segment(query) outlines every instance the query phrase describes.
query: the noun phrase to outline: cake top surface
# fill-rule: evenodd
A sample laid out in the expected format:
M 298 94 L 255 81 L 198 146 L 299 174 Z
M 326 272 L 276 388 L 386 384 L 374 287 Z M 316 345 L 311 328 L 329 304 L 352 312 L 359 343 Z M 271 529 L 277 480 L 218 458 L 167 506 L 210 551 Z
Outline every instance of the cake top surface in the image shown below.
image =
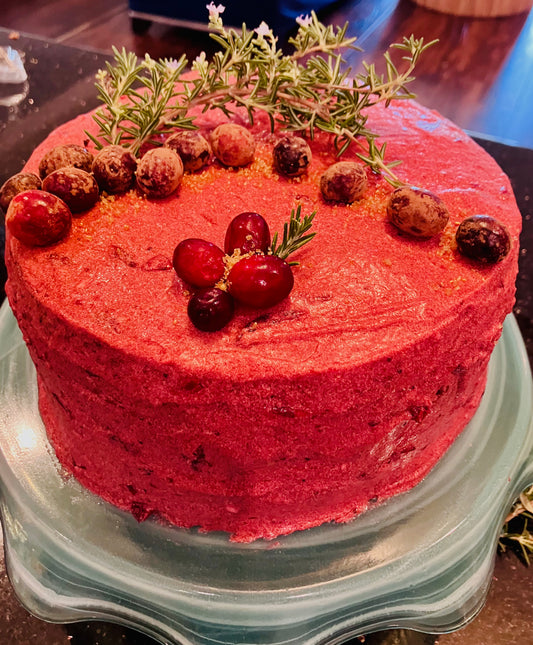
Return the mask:
M 186 173 L 177 192 L 167 199 L 151 200 L 134 190 L 116 197 L 105 196 L 90 211 L 74 218 L 70 236 L 52 247 L 28 248 L 9 236 L 8 240 L 22 277 L 39 302 L 81 330 L 117 348 L 162 362 L 179 362 L 186 370 L 248 378 L 260 373 L 290 376 L 320 369 L 334 369 L 387 356 L 438 331 L 439 326 L 462 311 L 488 281 L 501 282 L 517 258 L 521 219 L 507 178 L 488 155 L 464 133 L 441 116 L 410 101 L 397 101 L 386 107 L 377 104 L 369 114 L 369 125 L 387 144 L 387 157 L 403 161 L 395 171 L 403 182 L 432 191 L 444 200 L 451 218 L 442 235 L 422 241 L 399 232 L 387 221 L 386 210 L 392 188 L 384 179 L 368 170 L 369 188 L 362 198 L 346 206 L 324 200 L 319 191 L 320 177 L 325 168 L 338 160 L 331 136 L 320 132 L 311 143 L 313 157 L 305 177 L 292 179 L 282 177 L 272 169 L 272 148 L 279 135 L 271 133 L 265 118 L 258 117 L 251 129 L 257 144 L 254 162 L 243 169 L 229 169 L 215 161 L 199 173 Z M 260 310 L 239 306 L 233 320 L 222 331 L 207 333 L 196 330 L 187 317 L 187 286 L 177 277 L 170 264 L 175 246 L 184 238 L 199 237 L 222 246 L 227 225 L 235 215 L 249 210 L 262 214 L 273 231 L 281 231 L 292 210 L 300 205 L 304 216 L 316 211 L 313 228 L 317 236 L 295 254 L 295 285 L 289 297 L 271 309 Z M 491 214 L 507 226 L 512 238 L 511 254 L 495 265 L 483 265 L 466 259 L 457 252 L 454 235 L 458 225 L 465 217 L 477 214 Z M 91 114 L 84 115 L 55 130 L 32 155 L 25 170 L 36 171 L 44 152 L 61 143 L 87 144 L 86 131 L 97 132 Z M 226 117 L 212 110 L 196 121 L 206 135 Z M 341 159 L 357 159 L 350 147 Z

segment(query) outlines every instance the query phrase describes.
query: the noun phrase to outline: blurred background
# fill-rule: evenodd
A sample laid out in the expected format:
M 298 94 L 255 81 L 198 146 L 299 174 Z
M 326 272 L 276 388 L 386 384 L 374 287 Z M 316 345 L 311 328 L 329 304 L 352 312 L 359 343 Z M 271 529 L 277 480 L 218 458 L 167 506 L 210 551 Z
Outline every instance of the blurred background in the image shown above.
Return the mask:
M 239 25 L 244 21 L 253 29 L 264 19 L 280 33 L 280 45 L 289 36 L 296 16 L 315 9 L 326 24 L 342 25 L 349 21 L 349 35 L 358 35 L 358 43 L 365 51 L 361 54 L 352 53 L 347 59 L 348 66 L 357 67 L 362 57 L 369 62 L 380 61 L 383 50 L 391 43 L 411 34 L 430 40 L 438 38 L 439 42 L 423 60 L 417 69 L 414 90 L 423 104 L 435 108 L 464 128 L 514 143 L 533 147 L 533 121 L 530 116 L 533 97 L 533 19 L 529 14 L 532 0 L 416 0 L 279 0 L 269 0 L 258 3 L 247 0 L 227 0 L 223 18 L 225 23 Z M 155 57 L 178 57 L 184 52 L 191 61 L 201 51 L 212 52 L 214 45 L 207 32 L 190 27 L 205 27 L 208 14 L 205 1 L 158 0 L 17 0 L 1 0 L 0 27 L 26 34 L 36 35 L 54 42 L 100 52 L 110 52 L 112 46 L 124 47 L 142 56 L 146 52 Z M 427 6 L 440 7 L 440 12 Z M 467 12 L 478 15 L 457 15 Z

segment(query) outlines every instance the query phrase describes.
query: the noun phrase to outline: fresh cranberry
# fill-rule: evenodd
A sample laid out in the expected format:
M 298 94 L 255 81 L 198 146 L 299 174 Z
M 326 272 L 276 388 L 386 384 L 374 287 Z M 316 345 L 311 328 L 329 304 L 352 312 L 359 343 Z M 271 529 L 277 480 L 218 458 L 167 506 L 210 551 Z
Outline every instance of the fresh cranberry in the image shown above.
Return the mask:
M 293 274 L 289 264 L 277 256 L 271 255 L 252 255 L 241 260 L 234 265 L 228 276 L 229 292 L 242 303 L 257 308 L 264 308 L 272 306 L 278 303 L 288 296 L 292 289 L 294 282 Z
M 303 175 L 307 170 L 312 158 L 312 153 L 310 148 L 306 141 L 302 138 L 297 136 L 285 136 L 274 146 L 273 155 L 274 167 L 279 173 L 288 177 L 297 177 Z
M 242 167 L 246 166 L 252 162 L 254 158 L 256 144 L 252 134 L 244 127 L 240 125 L 231 123 L 224 123 L 215 128 L 211 136 L 211 141 L 213 152 L 217 158 L 223 165 L 233 167 Z
M 238 248 L 242 254 L 244 254 L 256 251 L 267 252 L 271 241 L 269 228 L 267 223 L 263 217 L 257 213 L 253 212 L 243 212 L 235 217 L 230 223 L 226 232 L 224 248 L 226 254 L 230 255 Z
M 468 258 L 487 263 L 496 263 L 500 261 L 509 253 L 511 246 L 511 240 L 509 232 L 503 223 L 492 217 L 487 215 L 477 215 L 468 217 L 461 222 L 456 232 L 456 240 L 459 252 Z
M 85 171 L 72 166 L 68 166 L 54 171 L 45 177 L 42 183 L 42 189 L 57 196 L 65 202 L 70 209 L 72 213 L 81 213 L 92 208 L 98 199 L 99 195 L 99 190 L 98 185 L 93 175 Z
M 131 188 L 135 178 L 135 173 L 137 166 L 137 161 L 133 154 L 128 150 L 118 145 L 109 145 L 101 149 L 94 158 L 92 165 L 92 171 L 97 182 L 101 190 L 111 194 L 115 194 L 128 191 Z
M 200 170 L 208 164 L 212 154 L 211 145 L 199 131 L 179 130 L 170 136 L 166 141 L 164 146 L 174 150 L 181 158 L 185 171 L 191 172 L 195 172 Z
M 45 246 L 53 244 L 59 241 L 67 235 L 71 227 L 72 221 L 72 213 L 66 204 L 58 197 L 50 193 L 40 190 L 27 190 L 15 195 L 9 205 L 6 215 L 6 225 L 13 236 L 23 243 L 29 246 Z
M 188 306 L 188 314 L 189 318 L 196 328 L 201 331 L 212 332 L 220 330 L 232 319 L 234 311 L 234 306 L 233 299 L 229 293 L 217 288 L 214 287 L 206 289 L 202 289 L 191 296 Z
M 28 173 L 22 172 L 14 175 L 5 182 L 0 189 L 0 208 L 2 208 L 5 214 L 7 211 L 9 204 L 15 195 L 21 192 L 34 189 L 38 190 L 42 189 L 42 183 L 40 178 L 33 173 Z
M 420 238 L 428 238 L 439 234 L 443 231 L 449 220 L 449 212 L 442 199 L 432 192 L 415 187 L 403 186 L 395 189 L 391 195 L 387 207 L 387 212 L 390 222 L 398 229 L 413 236 Z
M 178 154 L 173 150 L 169 148 L 153 148 L 144 154 L 138 164 L 136 172 L 136 179 L 137 185 L 142 192 L 149 197 L 157 199 L 167 197 L 176 191 L 181 182 L 184 171 L 183 164 Z
M 176 248 L 173 255 L 173 266 L 178 276 L 183 280 L 192 286 L 201 288 L 214 286 L 223 276 L 225 270 L 224 257 L 224 253 L 219 247 L 212 243 L 201 239 L 193 238 L 189 238 L 180 242 Z
M 53 148 L 46 153 L 40 161 L 39 166 L 39 173 L 42 180 L 49 174 L 54 171 L 64 167 L 71 166 L 90 172 L 93 161 L 93 155 L 85 147 L 75 144 L 61 144 Z

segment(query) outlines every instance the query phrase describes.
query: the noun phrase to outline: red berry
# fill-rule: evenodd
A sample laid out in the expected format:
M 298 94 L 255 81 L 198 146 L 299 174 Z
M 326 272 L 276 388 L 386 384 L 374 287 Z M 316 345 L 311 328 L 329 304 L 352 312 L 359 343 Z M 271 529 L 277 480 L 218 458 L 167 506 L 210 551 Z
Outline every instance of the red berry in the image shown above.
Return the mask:
M 184 170 L 182 161 L 178 154 L 173 150 L 169 148 L 154 148 L 145 153 L 139 162 L 136 172 L 137 187 L 150 198 L 162 198 L 167 197 L 176 191 L 182 179 Z
M 187 283 L 195 287 L 212 287 L 223 277 L 225 269 L 224 258 L 224 253 L 219 247 L 212 243 L 201 239 L 193 238 L 188 238 L 179 243 L 174 252 L 173 257 L 173 266 L 178 276 Z
M 290 177 L 297 177 L 303 175 L 307 170 L 312 158 L 312 153 L 310 148 L 306 141 L 302 138 L 297 136 L 285 136 L 274 145 L 273 154 L 274 168 L 281 174 Z
M 135 173 L 137 166 L 137 160 L 129 150 L 117 145 L 110 145 L 101 149 L 96 155 L 92 164 L 92 171 L 97 182 L 101 190 L 111 194 L 114 194 L 128 191 L 132 186 L 135 177 Z
M 226 254 L 230 255 L 238 248 L 242 254 L 244 254 L 256 251 L 267 252 L 271 241 L 269 228 L 267 223 L 263 217 L 257 213 L 253 212 L 243 212 L 235 217 L 230 223 L 226 232 L 224 248 Z
M 212 153 L 210 144 L 200 132 L 187 130 L 180 130 L 171 135 L 166 141 L 164 146 L 174 150 L 180 157 L 185 170 L 189 172 L 195 172 L 201 169 L 209 163 Z
M 98 199 L 99 195 L 99 190 L 98 185 L 93 175 L 85 171 L 72 166 L 68 166 L 54 171 L 45 177 L 42 183 L 42 189 L 59 197 L 66 203 L 72 213 L 81 213 L 92 208 Z
M 16 194 L 24 191 L 33 189 L 38 190 L 42 189 L 42 183 L 40 178 L 33 173 L 28 173 L 22 172 L 12 176 L 4 183 L 0 189 L 0 206 L 5 213 L 7 210 L 10 202 Z
M 277 256 L 269 255 L 252 255 L 241 260 L 234 265 L 228 276 L 229 292 L 242 303 L 257 308 L 265 308 L 275 305 L 288 296 L 292 289 L 294 282 L 294 278 L 289 264 Z
M 220 289 L 214 287 L 206 289 L 203 289 L 196 293 L 190 298 L 188 306 L 188 315 L 191 321 L 199 330 L 211 332 L 220 330 L 230 321 L 233 316 L 234 310 L 234 304 L 231 295 Z
M 439 234 L 443 231 L 449 220 L 449 212 L 442 199 L 432 192 L 414 187 L 402 186 L 395 189 L 391 195 L 387 207 L 388 218 L 393 225 L 400 230 L 419 238 L 428 238 Z
M 251 163 L 254 158 L 256 143 L 251 133 L 244 127 L 237 124 L 229 123 L 224 123 L 215 128 L 211 136 L 212 149 L 218 160 L 225 166 L 239 167 L 243 167 Z
M 56 243 L 66 236 L 70 229 L 72 222 L 72 214 L 67 205 L 58 197 L 50 193 L 40 190 L 27 190 L 14 196 L 9 205 L 6 215 L 6 225 L 12 235 L 24 244 L 31 246 L 46 246 Z
M 511 239 L 508 229 L 496 219 L 487 215 L 475 215 L 464 219 L 460 224 L 456 232 L 456 240 L 459 252 L 465 256 L 478 261 L 488 263 L 496 263 L 500 261 L 509 253 L 511 246 Z
M 76 144 L 61 144 L 48 151 L 41 160 L 39 164 L 39 173 L 42 180 L 52 172 L 60 168 L 71 166 L 90 172 L 93 160 L 93 155 L 85 148 Z

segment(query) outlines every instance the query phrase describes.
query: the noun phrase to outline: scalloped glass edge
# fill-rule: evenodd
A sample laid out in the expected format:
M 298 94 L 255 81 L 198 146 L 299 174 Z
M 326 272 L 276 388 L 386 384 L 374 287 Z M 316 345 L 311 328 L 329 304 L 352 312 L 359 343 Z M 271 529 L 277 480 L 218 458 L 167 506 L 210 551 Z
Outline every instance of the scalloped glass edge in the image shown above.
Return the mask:
M 72 477 L 65 476 L 50 447 L 38 412 L 34 369 L 11 311 L 5 303 L 0 310 L 0 498 L 7 567 L 15 591 L 26 609 L 47 621 L 109 620 L 135 628 L 163 642 L 197 645 L 242 643 L 315 645 L 342 642 L 355 635 L 399 626 L 434 633 L 455 630 L 476 616 L 486 597 L 502 521 L 514 499 L 533 479 L 532 380 L 527 356 L 515 318 L 509 315 L 492 357 L 485 395 L 473 420 L 430 474 L 415 488 L 384 503 L 344 525 L 330 524 L 273 540 L 241 545 L 228 541 L 227 535 L 178 529 L 150 520 L 139 525 L 129 514 L 121 512 L 83 489 Z

